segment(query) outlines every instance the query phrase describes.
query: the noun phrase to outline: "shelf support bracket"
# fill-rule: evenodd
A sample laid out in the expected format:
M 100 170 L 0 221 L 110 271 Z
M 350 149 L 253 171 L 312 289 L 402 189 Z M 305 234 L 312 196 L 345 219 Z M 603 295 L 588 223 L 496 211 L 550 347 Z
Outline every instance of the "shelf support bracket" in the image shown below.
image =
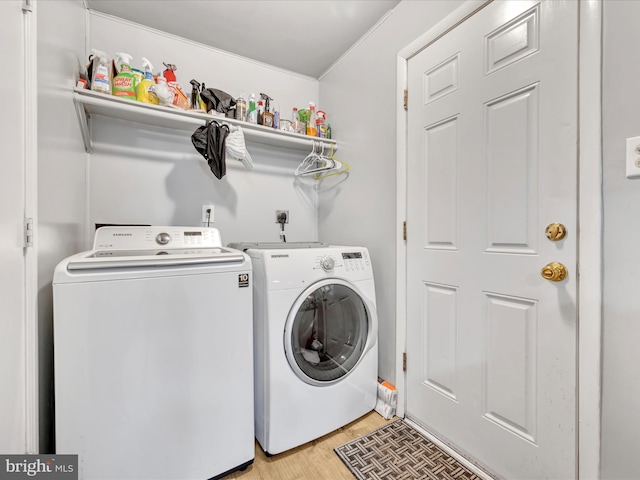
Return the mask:
M 74 103 L 79 122 L 84 144 L 86 153 L 93 153 L 91 131 L 89 117 L 85 109 L 83 104 L 74 96 Z

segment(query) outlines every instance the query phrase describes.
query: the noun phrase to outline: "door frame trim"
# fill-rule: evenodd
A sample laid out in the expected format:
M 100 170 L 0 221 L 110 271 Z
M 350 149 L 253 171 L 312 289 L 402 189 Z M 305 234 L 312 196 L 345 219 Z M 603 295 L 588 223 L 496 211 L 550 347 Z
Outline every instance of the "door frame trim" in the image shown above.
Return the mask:
M 577 302 L 578 329 L 576 334 L 577 368 L 576 417 L 576 478 L 600 479 L 601 390 L 602 352 L 602 237 L 603 225 L 601 87 L 602 63 L 602 0 L 586 0 L 579 3 L 578 91 L 578 250 L 577 254 L 579 275 Z M 407 113 L 403 107 L 404 91 L 408 84 L 408 60 L 487 4 L 492 0 L 469 0 L 417 39 L 402 49 L 397 56 L 396 123 L 397 140 L 396 151 L 396 213 L 398 221 L 396 233 L 396 320 L 396 347 L 395 368 L 398 393 L 397 415 L 404 418 L 406 403 L 406 375 L 403 371 L 403 354 L 406 350 L 407 283 L 406 278 L 407 248 L 403 235 L 402 221 L 407 217 Z
M 40 393 L 38 295 L 38 173 L 37 95 L 26 94 L 24 101 L 25 122 L 24 127 L 25 184 L 25 218 L 32 219 L 33 246 L 25 248 L 25 316 L 24 320 L 25 344 L 25 438 L 24 452 L 28 454 L 36 454 L 40 452 Z M 30 11 L 23 12 L 24 56 L 25 92 L 37 92 L 37 2 L 32 2 Z

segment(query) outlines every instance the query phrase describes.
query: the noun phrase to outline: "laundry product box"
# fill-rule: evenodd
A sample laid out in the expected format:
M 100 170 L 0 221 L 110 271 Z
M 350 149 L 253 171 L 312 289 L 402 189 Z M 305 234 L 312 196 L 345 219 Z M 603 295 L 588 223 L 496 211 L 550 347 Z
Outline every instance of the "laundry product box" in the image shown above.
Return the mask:
M 375 409 L 383 418 L 388 419 L 392 418 L 396 414 L 397 396 L 397 390 L 391 383 L 378 378 L 377 399 Z

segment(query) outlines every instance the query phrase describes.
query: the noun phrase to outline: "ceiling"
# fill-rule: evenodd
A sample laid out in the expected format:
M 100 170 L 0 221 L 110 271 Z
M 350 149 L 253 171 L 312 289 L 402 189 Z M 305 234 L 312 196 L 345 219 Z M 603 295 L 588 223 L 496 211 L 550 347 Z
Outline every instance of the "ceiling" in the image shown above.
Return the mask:
M 369 30 L 381 20 L 401 0 L 173 0 L 84 0 L 89 8 L 173 34 L 232 53 L 312 77 L 318 78 Z

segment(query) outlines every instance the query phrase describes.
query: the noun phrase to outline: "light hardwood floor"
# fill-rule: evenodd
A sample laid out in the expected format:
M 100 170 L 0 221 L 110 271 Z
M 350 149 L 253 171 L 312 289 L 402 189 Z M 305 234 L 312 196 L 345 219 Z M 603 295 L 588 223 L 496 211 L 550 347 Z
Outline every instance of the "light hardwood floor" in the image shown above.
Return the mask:
M 236 472 L 225 477 L 224 480 L 349 480 L 353 480 L 354 477 L 333 450 L 334 448 L 366 434 L 390 421 L 383 418 L 377 412 L 372 411 L 359 419 L 337 430 L 318 439 L 286 452 L 268 458 L 256 441 L 254 463 L 243 472 Z

